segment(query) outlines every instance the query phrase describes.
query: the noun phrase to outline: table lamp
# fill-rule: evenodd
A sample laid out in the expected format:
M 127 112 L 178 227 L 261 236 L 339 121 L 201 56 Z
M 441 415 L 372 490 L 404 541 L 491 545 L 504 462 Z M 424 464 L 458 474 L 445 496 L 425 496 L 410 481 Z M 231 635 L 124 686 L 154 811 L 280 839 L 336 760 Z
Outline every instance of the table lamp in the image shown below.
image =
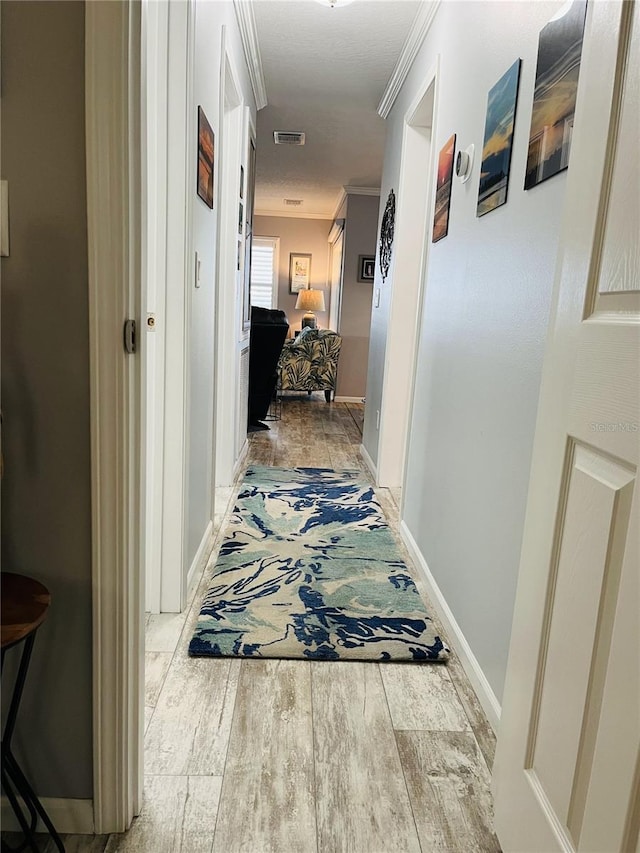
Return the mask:
M 307 312 L 303 317 L 301 323 L 301 328 L 309 327 L 313 328 L 317 328 L 317 318 L 313 312 L 317 311 L 322 312 L 326 311 L 324 296 L 324 292 L 320 290 L 310 289 L 306 289 L 299 292 L 295 306 L 296 310 L 304 310 Z

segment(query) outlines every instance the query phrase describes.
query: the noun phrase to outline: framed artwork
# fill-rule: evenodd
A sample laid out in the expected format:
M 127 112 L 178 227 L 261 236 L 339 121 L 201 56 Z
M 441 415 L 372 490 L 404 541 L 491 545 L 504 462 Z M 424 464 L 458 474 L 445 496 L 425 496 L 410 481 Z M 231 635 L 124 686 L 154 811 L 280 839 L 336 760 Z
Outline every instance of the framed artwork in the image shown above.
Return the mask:
M 213 209 L 213 185 L 214 163 L 215 139 L 213 131 L 202 108 L 198 106 L 198 157 L 197 190 L 199 197 L 206 203 L 209 208 Z
M 310 285 L 310 275 L 312 254 L 290 253 L 290 273 L 289 277 L 290 293 L 295 294 L 302 290 L 307 289 Z
M 454 133 L 439 152 L 434 220 L 432 242 L 436 242 L 444 238 L 448 232 L 449 216 L 456 137 Z
M 533 104 L 524 189 L 529 189 L 568 168 L 583 40 L 587 0 L 574 0 L 562 15 L 551 20 L 540 32 Z
M 394 236 L 395 220 L 395 211 L 396 203 L 394 190 L 391 189 L 388 196 L 381 224 L 379 244 L 380 269 L 383 282 L 386 280 L 390 266 Z
M 375 266 L 375 256 L 370 256 L 360 255 L 358 261 L 358 281 L 365 282 L 371 282 L 374 280 Z
M 519 58 L 489 91 L 483 145 L 477 208 L 477 216 L 479 217 L 506 203 L 507 198 L 513 136 L 521 63 Z

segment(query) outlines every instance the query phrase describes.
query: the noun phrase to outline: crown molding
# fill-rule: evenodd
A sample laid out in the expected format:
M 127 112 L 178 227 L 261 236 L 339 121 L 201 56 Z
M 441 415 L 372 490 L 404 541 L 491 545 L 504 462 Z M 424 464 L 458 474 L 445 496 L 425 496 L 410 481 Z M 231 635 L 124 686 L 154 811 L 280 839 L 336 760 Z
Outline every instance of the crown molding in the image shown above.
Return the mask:
M 380 187 L 367 187 L 351 186 L 345 185 L 343 189 L 346 195 L 355 195 L 376 196 L 380 196 Z
M 306 219 L 325 220 L 333 220 L 334 216 L 330 214 L 322 213 L 305 213 L 286 210 L 278 210 L 256 209 L 254 212 L 254 216 L 260 216 L 284 218 Z
M 344 187 L 341 188 L 337 203 L 334 209 L 333 217 L 331 218 L 335 220 L 342 206 L 347 198 L 347 194 Z
M 252 0 L 233 0 L 234 7 L 250 79 L 256 103 L 257 110 L 264 108 L 268 102 L 259 46 L 253 4 Z
M 410 70 L 414 60 L 424 41 L 440 5 L 441 0 L 424 0 L 414 20 L 397 62 L 378 107 L 378 113 L 383 119 L 387 118 Z

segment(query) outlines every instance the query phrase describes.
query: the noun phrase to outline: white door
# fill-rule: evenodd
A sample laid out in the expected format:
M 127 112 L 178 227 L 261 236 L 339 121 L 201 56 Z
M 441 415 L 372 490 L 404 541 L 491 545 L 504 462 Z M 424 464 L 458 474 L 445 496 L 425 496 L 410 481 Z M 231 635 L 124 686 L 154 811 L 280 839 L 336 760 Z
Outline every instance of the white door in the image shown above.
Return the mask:
M 543 377 L 513 632 L 494 774 L 496 828 L 504 853 L 570 851 L 612 853 L 637 851 L 640 820 L 640 490 L 638 486 L 640 396 L 640 226 L 639 113 L 640 26 L 638 3 L 590 0 L 569 171 L 561 257 Z

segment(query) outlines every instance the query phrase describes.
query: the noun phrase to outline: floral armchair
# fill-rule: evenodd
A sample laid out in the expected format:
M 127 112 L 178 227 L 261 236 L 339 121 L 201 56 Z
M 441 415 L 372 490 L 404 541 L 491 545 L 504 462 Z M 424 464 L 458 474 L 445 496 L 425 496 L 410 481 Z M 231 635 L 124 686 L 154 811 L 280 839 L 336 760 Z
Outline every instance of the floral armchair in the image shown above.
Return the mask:
M 330 403 L 332 392 L 335 392 L 338 360 L 342 342 L 341 336 L 330 330 L 305 327 L 296 338 L 285 341 L 278 363 L 278 390 L 313 391 L 324 390 L 326 401 Z

